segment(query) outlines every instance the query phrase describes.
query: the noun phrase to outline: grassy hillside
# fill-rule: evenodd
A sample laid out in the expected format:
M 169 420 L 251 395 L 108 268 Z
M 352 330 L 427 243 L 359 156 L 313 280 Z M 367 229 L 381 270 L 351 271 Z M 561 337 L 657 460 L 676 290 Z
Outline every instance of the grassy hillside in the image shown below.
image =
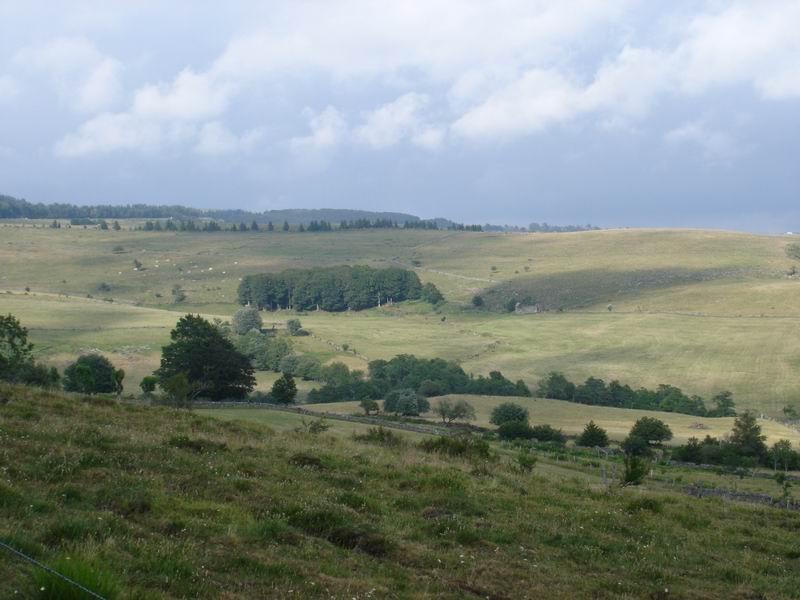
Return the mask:
M 800 301 L 800 279 L 786 276 L 790 266 L 800 264 L 785 254 L 789 238 L 709 231 L 673 230 L 629 230 L 552 234 L 510 234 L 430 231 L 351 231 L 331 234 L 237 233 L 197 234 L 100 231 L 80 228 L 52 230 L 27 224 L 0 225 L 0 312 L 12 312 L 29 326 L 42 358 L 60 366 L 82 349 L 99 348 L 127 370 L 129 390 L 158 363 L 158 352 L 179 313 L 191 310 L 227 318 L 237 309 L 234 300 L 239 278 L 249 273 L 300 266 L 352 263 L 405 265 L 441 288 L 449 302 L 437 311 L 421 303 L 348 314 L 314 313 L 300 317 L 315 336 L 297 340 L 297 349 L 362 368 L 368 359 L 387 358 L 402 352 L 456 359 L 469 371 L 485 374 L 494 369 L 534 385 L 548 370 L 560 370 L 576 381 L 591 375 L 651 387 L 665 382 L 707 397 L 725 388 L 733 391 L 739 405 L 777 416 L 785 404 L 800 400 Z M 508 294 L 526 295 L 567 309 L 538 315 L 511 315 L 473 309 L 469 302 L 474 293 L 484 293 L 492 305 L 501 305 Z M 186 305 L 171 304 L 171 288 L 180 284 L 189 296 Z M 263 316 L 279 324 L 295 315 L 283 312 Z M 143 263 L 145 270 L 134 271 L 133 259 Z M 345 343 L 357 352 L 341 352 Z
M 460 395 L 450 395 L 449 399 L 465 399 L 476 409 L 475 425 L 492 428 L 490 420 L 492 410 L 501 403 L 512 402 L 528 409 L 531 425 L 548 424 L 563 430 L 568 435 L 579 435 L 590 420 L 607 430 L 611 440 L 623 441 L 636 421 L 644 416 L 657 418 L 667 423 L 674 434 L 671 444 L 684 444 L 689 437 L 703 438 L 707 435 L 721 438 L 730 433 L 735 418 L 707 418 L 671 413 L 584 405 L 562 401 L 545 399 Z M 770 420 L 763 420 L 759 423 L 770 444 L 782 439 L 788 439 L 796 446 L 800 445 L 800 431 Z M 308 404 L 307 409 L 337 414 L 363 414 L 358 402 L 340 402 L 323 404 Z M 243 420 L 258 419 L 258 409 L 238 409 L 238 413 Z M 438 420 L 434 414 L 422 415 L 432 421 Z M 438 399 L 432 397 L 431 401 L 434 405 Z
M 342 436 L 277 432 L 258 425 L 202 417 L 190 413 L 51 394 L 4 386 L 0 388 L 0 538 L 45 562 L 56 564 L 91 584 L 103 579 L 108 597 L 127 598 L 343 598 L 590 598 L 663 597 L 702 598 L 792 598 L 800 587 L 800 513 L 693 498 L 652 485 L 633 490 L 603 487 L 595 477 L 541 460 L 531 475 L 517 472 L 503 453 L 487 464 L 426 454 L 409 444 L 394 449 L 359 443 Z M 31 584 L 29 568 L 5 555 L 0 563 L 0 597 L 46 597 Z

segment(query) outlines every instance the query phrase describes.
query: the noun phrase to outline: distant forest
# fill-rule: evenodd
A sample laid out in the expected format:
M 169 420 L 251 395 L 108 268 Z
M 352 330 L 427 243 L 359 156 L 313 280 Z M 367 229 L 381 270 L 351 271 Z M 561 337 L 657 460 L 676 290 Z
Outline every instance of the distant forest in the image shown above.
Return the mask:
M 283 209 L 258 212 L 235 209 L 201 209 L 178 205 L 154 205 L 142 204 L 82 206 L 64 203 L 42 204 L 0 194 L 0 219 L 69 219 L 73 225 L 101 225 L 103 220 L 131 219 L 164 220 L 151 222 L 141 228 L 150 231 L 172 230 L 189 231 L 240 231 L 261 229 L 251 224 L 264 225 L 274 224 L 275 229 L 287 224 L 294 230 L 327 231 L 334 229 L 352 229 L 402 227 L 409 229 L 428 229 L 509 232 L 537 232 L 541 233 L 587 231 L 601 229 L 592 225 L 550 225 L 546 223 L 531 223 L 528 228 L 509 225 L 465 225 L 441 217 L 425 220 L 407 213 L 325 208 L 319 209 Z M 211 226 L 203 221 L 215 222 Z
M 9 196 L 0 195 L 0 219 L 18 218 L 41 219 L 175 219 L 180 220 L 211 219 L 234 223 L 244 221 L 249 223 L 254 221 L 260 224 L 287 222 L 291 225 L 308 224 L 313 221 L 340 222 L 356 222 L 360 220 L 379 221 L 389 221 L 402 224 L 422 220 L 418 217 L 410 214 L 391 212 L 379 212 L 345 209 L 287 209 L 256 212 L 234 209 L 222 209 L 206 210 L 177 205 L 161 206 L 138 204 L 117 206 L 113 205 L 79 206 L 71 204 L 36 204 Z

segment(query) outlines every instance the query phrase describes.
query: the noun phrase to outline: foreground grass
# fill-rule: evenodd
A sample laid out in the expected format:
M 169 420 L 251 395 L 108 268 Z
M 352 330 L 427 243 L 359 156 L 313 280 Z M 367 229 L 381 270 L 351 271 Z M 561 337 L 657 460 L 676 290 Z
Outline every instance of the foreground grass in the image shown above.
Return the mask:
M 606 489 L 580 476 L 565 476 L 563 469 L 543 465 L 530 474 L 520 474 L 504 459 L 488 464 L 428 455 L 407 444 L 393 449 L 358 443 L 342 436 L 300 434 L 160 408 L 143 407 L 1 386 L 0 399 L 0 537 L 43 561 L 78 564 L 85 576 L 117 588 L 121 598 L 387 597 L 408 598 L 580 598 L 585 597 L 792 598 L 800 587 L 800 513 L 693 499 L 654 489 Z M 28 567 L 5 555 L 0 562 L 0 597 L 34 595 Z

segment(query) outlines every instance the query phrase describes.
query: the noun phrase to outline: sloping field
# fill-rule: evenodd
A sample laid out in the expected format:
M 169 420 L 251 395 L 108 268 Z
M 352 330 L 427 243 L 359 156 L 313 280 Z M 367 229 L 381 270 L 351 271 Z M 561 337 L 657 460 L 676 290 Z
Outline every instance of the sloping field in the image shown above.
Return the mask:
M 208 418 L 182 411 L 130 405 L 0 386 L 0 539 L 43 562 L 67 571 L 111 600 L 151 598 L 476 598 L 631 598 L 672 596 L 682 598 L 793 598 L 800 587 L 799 513 L 714 500 L 698 500 L 653 484 L 634 490 L 602 486 L 597 476 L 567 470 L 541 459 L 532 473 L 521 473 L 504 454 L 487 463 L 429 455 L 408 442 L 396 449 L 361 443 L 339 436 L 277 432 L 256 424 Z M 53 581 L 32 578 L 32 567 L 5 554 L 0 561 L 0 597 L 45 597 Z
M 241 275 L 293 266 L 346 263 L 397 264 L 416 269 L 423 281 L 434 281 L 449 301 L 436 311 L 421 302 L 350 314 L 311 313 L 300 317 L 313 336 L 296 340 L 296 347 L 326 360 L 341 360 L 356 368 L 364 368 L 368 360 L 405 353 L 454 359 L 477 375 L 495 369 L 533 385 L 550 370 L 561 370 L 576 382 L 591 376 L 651 387 L 664 382 L 706 397 L 726 388 L 734 392 L 738 405 L 778 416 L 785 404 L 800 402 L 800 280 L 786 275 L 792 265 L 800 265 L 784 251 L 791 238 L 708 231 L 676 230 L 626 230 L 555 234 L 504 234 L 432 231 L 353 231 L 327 234 L 241 233 L 194 234 L 99 231 L 79 228 L 55 230 L 18 225 L 0 225 L 0 313 L 12 312 L 29 327 L 42 357 L 61 367 L 83 349 L 100 348 L 128 371 L 129 390 L 158 364 L 158 352 L 179 313 L 192 311 L 229 318 L 238 307 L 233 301 Z M 474 293 L 484 293 L 497 306 L 506 300 L 504 293 L 518 289 L 532 298 L 566 306 L 566 311 L 522 316 L 474 309 L 469 302 Z M 173 304 L 171 290 L 177 283 L 189 295 L 186 304 Z M 265 321 L 281 324 L 294 313 L 264 314 Z M 145 269 L 134 270 L 133 260 L 140 261 Z

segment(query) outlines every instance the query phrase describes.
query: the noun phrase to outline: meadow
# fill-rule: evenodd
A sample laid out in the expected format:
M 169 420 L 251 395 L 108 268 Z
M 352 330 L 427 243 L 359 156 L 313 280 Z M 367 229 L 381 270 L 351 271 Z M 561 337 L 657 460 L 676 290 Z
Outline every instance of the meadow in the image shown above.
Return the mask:
M 403 434 L 397 447 L 360 442 L 335 431 L 315 435 L 248 422 L 205 417 L 185 411 L 0 385 L 0 537 L 16 548 L 79 579 L 110 599 L 201 598 L 575 598 L 795 598 L 800 587 L 800 512 L 687 496 L 681 490 L 683 471 L 658 471 L 636 490 L 603 483 L 594 461 L 566 462 L 542 453 L 532 472 L 519 468 L 509 449 L 493 448 L 489 457 L 453 457 L 425 452 Z M 6 554 L 0 562 L 0 597 L 59 598 L 54 581 Z
M 41 358 L 61 366 L 84 349 L 99 348 L 127 370 L 129 390 L 158 364 L 159 350 L 180 313 L 192 311 L 228 320 L 238 306 L 234 303 L 239 278 L 250 273 L 301 266 L 342 264 L 402 265 L 416 270 L 423 282 L 434 282 L 448 301 L 436 310 L 423 303 L 407 303 L 354 313 L 308 313 L 299 316 L 313 336 L 295 339 L 295 348 L 327 361 L 340 360 L 352 367 L 364 368 L 368 360 L 406 353 L 455 359 L 468 371 L 483 375 L 494 369 L 533 385 L 550 370 L 561 370 L 576 382 L 592 375 L 637 386 L 676 385 L 688 393 L 710 396 L 724 388 L 733 391 L 738 406 L 778 417 L 784 405 L 800 401 L 800 323 L 799 280 L 786 274 L 796 262 L 783 251 L 791 238 L 710 231 L 678 230 L 616 230 L 558 234 L 521 234 L 385 230 L 326 233 L 168 233 L 65 228 L 54 230 L 27 221 L 0 225 L 0 312 L 16 314 L 29 328 Z M 537 294 L 568 300 L 562 311 L 520 315 L 473 308 L 472 295 Z M 294 312 L 264 313 L 265 322 L 281 326 Z M 179 284 L 188 296 L 183 304 L 172 303 L 171 289 Z M 143 269 L 134 270 L 133 260 L 141 262 Z

